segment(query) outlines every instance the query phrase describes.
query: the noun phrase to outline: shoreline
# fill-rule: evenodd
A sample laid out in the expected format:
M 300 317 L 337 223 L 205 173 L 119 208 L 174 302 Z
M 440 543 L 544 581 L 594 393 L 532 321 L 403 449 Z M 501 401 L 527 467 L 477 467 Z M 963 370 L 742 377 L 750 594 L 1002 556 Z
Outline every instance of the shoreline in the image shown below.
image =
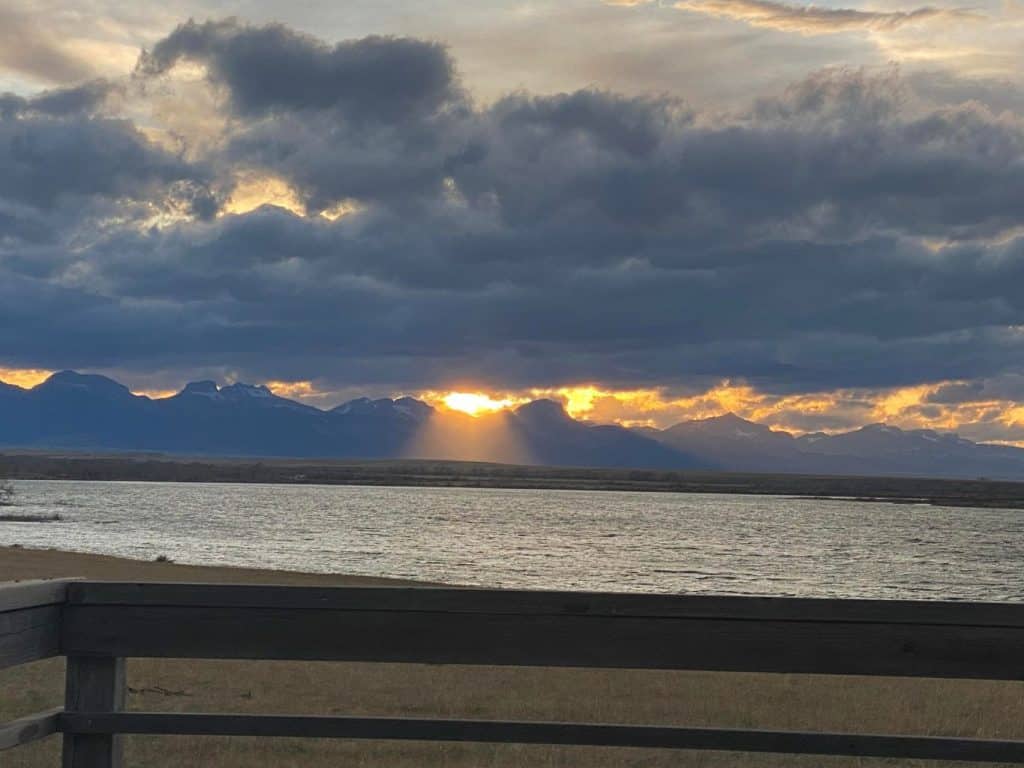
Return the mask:
M 344 574 L 325 574 L 296 571 L 229 566 L 212 566 L 142 560 L 118 556 L 76 552 L 67 550 L 0 545 L 0 582 L 79 577 L 97 580 L 232 583 L 305 586 L 390 587 L 433 586 L 456 586 L 430 582 L 405 579 Z
M 553 467 L 429 460 L 341 460 L 180 457 L 166 455 L 98 454 L 63 452 L 28 452 L 0 451 L 0 479 L 43 480 L 370 486 L 527 490 L 606 491 L 666 493 L 764 495 L 792 497 L 975 508 L 1024 509 L 1024 483 L 1006 480 L 806 475 L 710 471 Z

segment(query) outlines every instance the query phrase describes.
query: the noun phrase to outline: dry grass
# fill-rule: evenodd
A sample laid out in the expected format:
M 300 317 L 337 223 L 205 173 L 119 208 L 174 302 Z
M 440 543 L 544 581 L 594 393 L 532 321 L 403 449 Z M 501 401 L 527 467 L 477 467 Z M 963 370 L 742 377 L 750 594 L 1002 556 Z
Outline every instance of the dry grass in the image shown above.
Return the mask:
M 571 719 L 608 722 L 890 732 L 1018 738 L 1024 736 L 1024 683 L 815 677 L 810 676 L 524 669 L 321 663 L 134 660 L 129 662 L 130 708 L 140 710 L 488 717 L 522 719 Z M 588 768 L 698 766 L 775 767 L 925 765 L 911 762 L 610 749 L 253 739 L 134 737 L 127 739 L 128 765 L 138 767 L 188 766 L 325 768 L 329 766 L 491 768 L 584 766 Z M 345 579 L 267 573 L 130 562 L 107 558 L 0 549 L 0 572 L 5 578 L 65 574 L 104 578 L 345 583 Z M 62 661 L 51 660 L 0 673 L 0 721 L 61 703 Z M 54 739 L 1 755 L 3 768 L 51 768 L 59 763 L 59 740 Z M 49 559 L 51 571 L 39 571 Z

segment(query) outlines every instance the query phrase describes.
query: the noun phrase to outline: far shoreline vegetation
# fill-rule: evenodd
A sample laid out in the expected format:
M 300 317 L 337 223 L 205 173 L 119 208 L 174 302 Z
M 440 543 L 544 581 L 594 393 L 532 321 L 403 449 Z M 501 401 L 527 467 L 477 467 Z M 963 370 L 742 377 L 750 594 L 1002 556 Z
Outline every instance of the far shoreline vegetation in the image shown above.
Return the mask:
M 97 454 L 61 451 L 8 451 L 0 454 L 0 477 L 9 480 L 54 480 L 341 485 L 662 492 L 780 495 L 816 500 L 831 499 L 948 506 L 1024 509 L 1024 483 L 985 479 L 937 479 L 917 477 L 873 477 L 772 474 L 679 470 L 614 469 L 532 466 L 462 461 L 406 459 L 384 460 L 189 457 L 159 454 Z

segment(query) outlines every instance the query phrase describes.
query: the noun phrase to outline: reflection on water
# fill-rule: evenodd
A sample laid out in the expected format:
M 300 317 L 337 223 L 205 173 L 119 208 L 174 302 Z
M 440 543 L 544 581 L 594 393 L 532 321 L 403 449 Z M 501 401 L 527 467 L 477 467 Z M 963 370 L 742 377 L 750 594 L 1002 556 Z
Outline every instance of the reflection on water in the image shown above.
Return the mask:
M 148 559 L 164 554 L 179 562 L 387 576 L 497 587 L 627 591 L 929 599 L 1024 600 L 1024 513 L 1009 511 L 731 495 L 375 487 L 17 481 L 17 506 L 6 511 L 29 515 L 60 515 L 60 520 L 44 523 L 0 522 L 0 544 L 52 547 Z

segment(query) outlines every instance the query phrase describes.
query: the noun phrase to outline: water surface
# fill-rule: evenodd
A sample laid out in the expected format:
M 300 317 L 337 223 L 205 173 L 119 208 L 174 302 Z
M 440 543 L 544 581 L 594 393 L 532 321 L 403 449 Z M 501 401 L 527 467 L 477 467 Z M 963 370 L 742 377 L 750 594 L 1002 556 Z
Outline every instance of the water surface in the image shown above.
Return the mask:
M 1024 600 L 1024 515 L 1021 511 L 736 495 L 582 491 L 54 481 L 16 481 L 17 506 L 0 512 L 62 516 L 57 523 L 0 522 L 0 545 L 18 544 L 149 559 L 163 554 L 179 562 L 396 577 L 492 587 L 862 598 Z

